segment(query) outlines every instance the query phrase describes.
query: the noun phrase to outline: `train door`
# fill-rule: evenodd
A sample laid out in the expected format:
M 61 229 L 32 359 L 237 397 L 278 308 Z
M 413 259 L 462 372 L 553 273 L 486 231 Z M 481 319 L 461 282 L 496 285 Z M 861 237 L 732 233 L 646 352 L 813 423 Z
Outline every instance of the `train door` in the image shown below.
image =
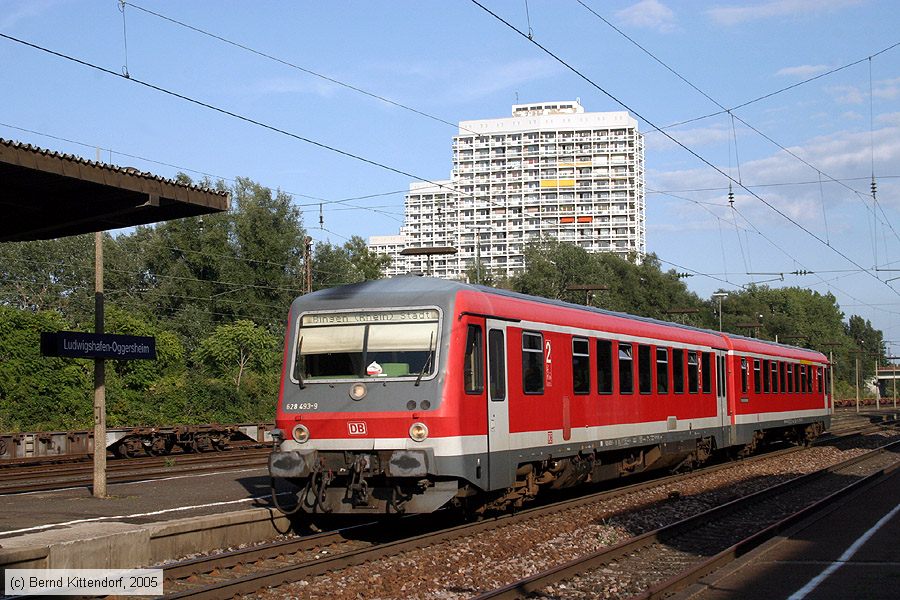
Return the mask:
M 728 446 L 732 444 L 733 433 L 731 425 L 732 417 L 729 412 L 728 401 L 727 352 L 720 350 L 716 350 L 716 371 L 717 383 L 716 387 L 719 422 L 723 430 L 724 439 L 723 446 Z
M 486 324 L 488 335 L 488 451 L 488 474 L 489 490 L 508 486 L 511 482 L 511 468 L 509 456 L 509 420 L 508 399 L 509 395 L 506 362 L 506 323 L 487 319 Z

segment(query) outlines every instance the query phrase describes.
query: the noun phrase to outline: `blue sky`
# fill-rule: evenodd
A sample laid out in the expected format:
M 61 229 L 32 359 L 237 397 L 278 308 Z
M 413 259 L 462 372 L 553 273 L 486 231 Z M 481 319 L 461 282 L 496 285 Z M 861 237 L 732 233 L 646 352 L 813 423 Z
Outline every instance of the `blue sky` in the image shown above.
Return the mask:
M 673 266 L 700 274 L 685 280 L 700 295 L 775 278 L 769 285 L 799 285 L 835 294 L 847 314 L 860 314 L 884 330 L 887 340 L 900 340 L 900 278 L 900 249 L 900 46 L 831 74 L 826 72 L 872 56 L 900 41 L 900 7 L 895 1 L 837 0 L 725 1 L 720 2 L 527 0 L 496 0 L 482 0 L 486 7 L 532 37 L 596 84 L 592 85 L 470 1 L 235 2 L 141 0 L 126 5 L 123 17 L 117 0 L 0 0 L 0 32 L 120 73 L 126 66 L 130 76 L 288 132 L 426 179 L 448 178 L 454 127 L 308 74 L 315 72 L 450 122 L 508 116 L 512 103 L 579 98 L 588 111 L 624 110 L 601 88 L 642 116 L 639 127 L 646 133 L 647 247 Z M 314 237 L 340 243 L 347 237 L 396 233 L 402 219 L 403 192 L 410 178 L 4 39 L 0 37 L 0 136 L 92 158 L 100 146 L 103 160 L 171 176 L 181 169 L 193 176 L 247 177 L 293 194 Z M 729 109 L 817 75 L 824 76 L 750 105 L 666 130 L 701 159 L 652 129 Z M 140 10 L 147 9 L 291 63 L 287 65 L 232 46 Z M 596 16 L 600 15 L 712 99 L 699 93 Z M 735 209 L 727 204 L 728 179 L 706 162 L 746 184 L 758 197 L 734 184 Z M 379 194 L 371 198 L 324 206 L 324 230 L 318 228 L 319 202 Z M 878 205 L 873 205 L 869 187 L 874 166 Z M 789 275 L 803 268 L 817 275 Z

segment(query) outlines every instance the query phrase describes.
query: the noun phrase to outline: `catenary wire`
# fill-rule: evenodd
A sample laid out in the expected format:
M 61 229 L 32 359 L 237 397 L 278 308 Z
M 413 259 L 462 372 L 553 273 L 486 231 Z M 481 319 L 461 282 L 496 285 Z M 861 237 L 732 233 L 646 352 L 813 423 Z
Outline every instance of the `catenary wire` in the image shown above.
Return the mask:
M 742 118 L 734 114 L 734 110 L 748 104 L 729 109 L 683 76 L 677 71 L 653 53 L 592 9 L 582 0 L 575 0 L 597 18 L 603 22 L 683 82 L 721 109 L 720 114 L 726 113 L 730 116 L 733 134 L 735 119 L 783 151 L 813 170 L 859 195 L 858 191 L 832 177 L 769 136 L 765 134 Z M 869 80 L 871 89 L 871 65 L 873 56 L 880 54 L 900 44 L 898 43 L 854 63 L 859 64 L 865 61 L 869 62 Z M 900 237 L 882 209 L 883 223 L 891 229 L 898 241 L 900 241 Z M 870 209 L 863 199 L 859 198 L 867 210 L 871 210 L 877 220 L 877 202 L 873 202 L 874 206 Z M 738 174 L 737 181 L 741 182 L 740 171 L 740 162 L 738 158 L 737 162 Z M 737 158 L 736 133 L 735 135 L 735 153 Z M 874 181 L 874 149 L 873 151 L 873 177 Z M 831 245 L 827 241 L 826 245 Z
M 775 206 L 756 193 L 744 186 L 694 150 L 678 140 L 667 132 L 661 130 L 662 134 L 694 157 L 724 177 L 737 184 L 751 195 L 799 229 L 825 246 L 855 266 L 864 269 L 860 264 L 844 252 L 832 245 L 827 244 L 821 237 Z M 580 71 L 533 38 L 529 39 L 526 34 L 508 21 L 482 4 L 477 0 L 470 0 L 477 6 L 510 29 L 524 38 L 571 71 L 577 76 L 652 127 L 658 128 L 655 124 L 633 108 L 585 75 Z M 865 270 L 871 277 L 882 283 L 886 283 L 873 272 Z M 892 292 L 900 296 L 900 292 L 889 285 L 885 284 Z

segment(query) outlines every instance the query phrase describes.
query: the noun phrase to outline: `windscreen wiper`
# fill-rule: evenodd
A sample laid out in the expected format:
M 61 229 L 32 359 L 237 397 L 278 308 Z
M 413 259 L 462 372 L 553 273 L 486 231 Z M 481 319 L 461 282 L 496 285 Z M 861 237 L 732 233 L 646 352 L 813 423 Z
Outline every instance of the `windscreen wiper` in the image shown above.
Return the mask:
M 300 389 L 305 389 L 306 386 L 302 374 L 302 367 L 296 374 L 298 381 L 298 385 Z M 303 339 L 302 335 L 298 342 L 297 355 L 299 358 L 301 355 Z
M 432 361 L 434 352 L 433 348 L 434 334 L 433 330 L 430 334 L 429 347 L 429 352 L 424 365 L 422 369 L 418 375 L 416 381 L 414 385 L 419 386 L 422 378 L 429 366 Z

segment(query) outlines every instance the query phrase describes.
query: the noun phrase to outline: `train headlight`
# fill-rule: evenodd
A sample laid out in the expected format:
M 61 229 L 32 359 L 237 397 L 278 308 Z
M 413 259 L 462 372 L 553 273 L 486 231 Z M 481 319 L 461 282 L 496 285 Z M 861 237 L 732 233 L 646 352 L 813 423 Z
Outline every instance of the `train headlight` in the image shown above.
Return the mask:
M 362 400 L 366 396 L 367 392 L 367 386 L 363 383 L 356 383 L 351 386 L 349 394 L 352 399 L 357 401 Z
M 420 422 L 412 424 L 409 430 L 409 435 L 411 439 L 417 442 L 421 442 L 428 438 L 428 429 L 426 425 Z
M 295 441 L 302 444 L 308 441 L 310 437 L 310 433 L 307 427 L 301 424 L 294 425 L 292 432 L 292 436 Z

